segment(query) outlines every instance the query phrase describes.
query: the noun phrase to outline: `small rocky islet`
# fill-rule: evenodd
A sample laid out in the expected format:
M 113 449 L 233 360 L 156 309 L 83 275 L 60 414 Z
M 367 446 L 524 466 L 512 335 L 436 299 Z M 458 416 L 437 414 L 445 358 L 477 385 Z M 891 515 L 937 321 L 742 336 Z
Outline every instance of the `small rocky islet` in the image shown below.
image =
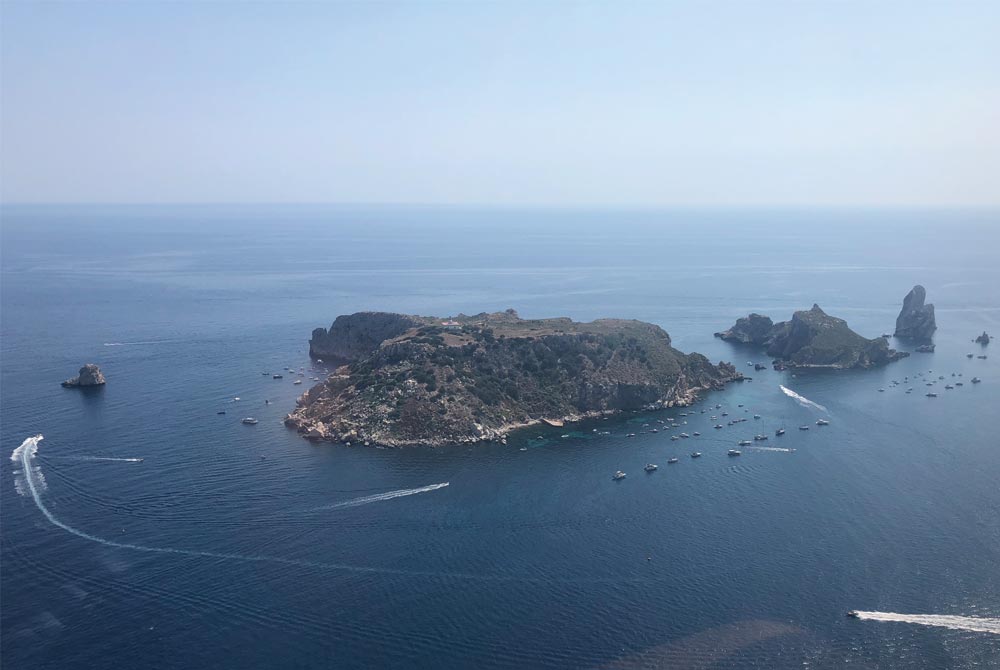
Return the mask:
M 728 330 L 715 333 L 715 336 L 727 341 L 742 343 L 765 349 L 768 356 L 773 357 L 776 370 L 788 367 L 846 369 L 875 367 L 906 357 L 909 353 L 892 350 L 884 338 L 865 338 L 850 329 L 844 320 L 827 314 L 815 303 L 810 310 L 796 311 L 789 321 L 774 323 L 770 317 L 754 313 L 740 319 Z
M 99 387 L 106 384 L 106 380 L 98 365 L 89 363 L 80 368 L 77 376 L 66 380 L 61 383 L 62 387 L 73 388 Z
M 730 363 L 713 364 L 700 353 L 684 353 L 672 347 L 670 336 L 659 326 L 634 320 L 602 319 L 583 324 L 567 318 L 522 320 L 513 309 L 497 313 L 437 318 L 367 311 L 338 317 L 329 329 L 315 329 L 310 344 L 311 356 L 341 367 L 298 399 L 297 408 L 286 417 L 285 423 L 311 439 L 384 446 L 441 445 L 504 440 L 511 430 L 543 423 L 555 424 L 635 410 L 687 406 L 701 393 L 744 378 Z

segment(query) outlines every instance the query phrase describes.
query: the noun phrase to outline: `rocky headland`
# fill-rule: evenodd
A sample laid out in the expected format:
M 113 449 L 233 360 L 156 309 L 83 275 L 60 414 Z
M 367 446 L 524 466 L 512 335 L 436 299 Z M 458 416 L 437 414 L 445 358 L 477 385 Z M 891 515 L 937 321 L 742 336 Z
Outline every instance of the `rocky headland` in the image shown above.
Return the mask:
M 60 384 L 64 387 L 92 387 L 105 385 L 106 381 L 99 367 L 95 364 L 86 364 L 80 368 L 78 376 L 65 380 Z
M 604 319 L 582 324 L 566 318 L 524 320 L 512 310 L 499 313 L 441 318 L 370 312 L 338 317 L 330 329 L 315 329 L 309 346 L 313 357 L 342 364 L 329 378 L 303 394 L 285 423 L 311 439 L 396 447 L 416 445 L 436 446 L 504 439 L 511 430 L 538 424 L 554 425 L 626 411 L 689 405 L 700 393 L 743 378 L 730 363 L 713 364 L 699 353 L 685 354 L 672 347 L 669 335 L 661 327 L 641 321 Z
M 810 310 L 795 311 L 791 320 L 775 323 L 768 317 L 756 313 L 740 318 L 730 329 L 714 334 L 723 340 L 738 342 L 765 349 L 768 356 L 774 358 L 776 367 L 830 368 L 843 369 L 879 366 L 909 355 L 889 348 L 885 338 L 868 339 L 851 330 L 844 320 L 827 314 L 815 303 Z
M 926 291 L 924 287 L 916 284 L 904 298 L 902 309 L 896 320 L 895 336 L 899 338 L 925 342 L 930 340 L 936 329 L 934 304 L 925 304 L 926 296 Z

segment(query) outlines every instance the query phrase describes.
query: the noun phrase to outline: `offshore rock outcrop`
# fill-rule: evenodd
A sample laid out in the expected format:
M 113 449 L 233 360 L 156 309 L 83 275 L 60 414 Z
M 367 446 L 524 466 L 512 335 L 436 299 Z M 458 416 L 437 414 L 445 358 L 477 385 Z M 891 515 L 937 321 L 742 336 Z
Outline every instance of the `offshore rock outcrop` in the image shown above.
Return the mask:
M 901 311 L 896 321 L 895 337 L 927 342 L 932 336 L 936 329 L 935 313 L 933 304 L 925 304 L 926 296 L 926 291 L 922 285 L 916 285 L 905 297 Z
M 99 367 L 95 364 L 86 364 L 80 368 L 78 376 L 65 380 L 60 384 L 64 387 L 92 387 L 105 385 L 106 381 Z
M 286 423 L 311 439 L 386 446 L 441 445 L 504 439 L 511 430 L 542 423 L 552 425 L 631 410 L 688 405 L 701 393 L 742 377 L 729 363 L 712 364 L 700 353 L 685 354 L 673 348 L 668 334 L 658 326 L 637 321 L 606 319 L 582 324 L 567 319 L 521 320 L 513 310 L 501 313 L 439 318 L 367 313 L 339 317 L 325 337 L 324 356 L 352 354 L 352 360 L 299 398 L 297 408 L 286 417 Z M 337 324 L 351 324 L 351 333 L 365 332 L 364 337 L 349 336 L 350 348 L 338 339 L 349 330 Z M 411 326 L 402 333 L 397 330 L 402 322 Z M 389 335 L 376 343 L 380 333 Z
M 843 369 L 854 368 L 867 368 L 882 365 L 909 355 L 889 348 L 885 338 L 867 339 L 851 330 L 844 320 L 827 314 L 815 303 L 810 310 L 795 311 L 791 320 L 774 324 L 766 331 L 764 327 L 771 319 L 755 314 L 739 319 L 733 327 L 716 335 L 724 340 L 741 342 L 765 348 L 768 355 L 776 359 L 775 367 L 814 367 Z
M 984 332 L 975 339 L 975 342 L 985 346 L 989 344 L 992 338 L 985 330 Z

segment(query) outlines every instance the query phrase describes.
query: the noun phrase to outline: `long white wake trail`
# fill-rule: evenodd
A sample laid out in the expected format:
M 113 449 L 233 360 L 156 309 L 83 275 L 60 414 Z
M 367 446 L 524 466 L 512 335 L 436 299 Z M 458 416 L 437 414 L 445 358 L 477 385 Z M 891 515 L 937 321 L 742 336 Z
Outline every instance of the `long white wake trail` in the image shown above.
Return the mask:
M 440 489 L 449 486 L 449 482 L 443 482 L 422 487 L 410 489 L 403 489 L 361 497 L 335 504 L 323 506 L 315 509 L 335 509 L 352 507 L 404 497 L 428 492 Z
M 134 457 L 109 457 L 87 456 L 64 456 L 62 457 L 56 457 L 66 460 L 105 462 L 123 462 L 136 463 L 141 462 L 145 459 Z
M 911 614 L 884 612 L 858 611 L 858 618 L 864 620 L 908 623 L 959 630 L 988 633 L 1000 636 L 1000 618 L 993 618 L 971 617 L 951 615 Z
M 807 398 L 780 384 L 779 387 L 784 394 L 794 399 L 804 406 L 818 409 L 825 412 L 828 411 L 826 407 Z
M 21 470 L 15 473 L 18 478 L 18 493 L 31 497 L 40 511 L 51 524 L 77 537 L 109 547 L 133 550 L 142 552 L 255 562 L 263 562 L 313 568 L 343 570 L 352 572 L 403 575 L 422 575 L 440 577 L 441 573 L 402 570 L 331 563 L 324 563 L 268 556 L 181 549 L 166 547 L 157 547 L 114 541 L 87 533 L 65 523 L 55 516 L 45 504 L 41 494 L 45 490 L 41 472 L 33 461 L 44 436 L 38 435 L 26 439 L 11 455 L 11 459 Z M 447 576 L 466 579 L 484 579 L 484 577 L 465 573 L 447 573 Z

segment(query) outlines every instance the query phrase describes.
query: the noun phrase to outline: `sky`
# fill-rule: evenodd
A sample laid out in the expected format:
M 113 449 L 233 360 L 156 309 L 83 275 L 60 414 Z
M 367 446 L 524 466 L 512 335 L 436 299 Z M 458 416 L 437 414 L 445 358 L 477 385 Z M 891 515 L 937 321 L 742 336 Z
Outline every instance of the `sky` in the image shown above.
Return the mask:
M 3 2 L 0 8 L 0 198 L 4 202 L 78 203 L 271 202 L 427 203 L 562 206 L 999 206 L 1000 195 L 1000 2 L 841 1 L 623 2 L 147 2 Z

